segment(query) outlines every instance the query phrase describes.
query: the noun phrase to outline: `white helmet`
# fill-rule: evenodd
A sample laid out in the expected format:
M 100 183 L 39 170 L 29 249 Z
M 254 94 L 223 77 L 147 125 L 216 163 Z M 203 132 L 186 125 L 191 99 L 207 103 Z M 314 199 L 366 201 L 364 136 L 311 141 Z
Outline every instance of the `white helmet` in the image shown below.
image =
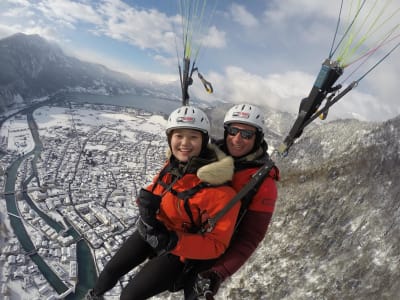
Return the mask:
M 241 105 L 236 105 L 230 109 L 228 111 L 225 115 L 224 121 L 224 125 L 227 125 L 231 123 L 240 123 L 250 125 L 256 127 L 259 131 L 263 132 L 264 122 L 264 117 L 262 111 L 257 107 L 253 105 L 247 104 L 239 104 Z
M 171 130 L 180 128 L 200 130 L 202 133 L 208 134 L 210 130 L 210 124 L 209 120 L 207 116 L 203 111 L 198 108 L 191 106 L 182 106 L 171 113 L 169 117 L 167 122 L 166 133 L 169 134 Z

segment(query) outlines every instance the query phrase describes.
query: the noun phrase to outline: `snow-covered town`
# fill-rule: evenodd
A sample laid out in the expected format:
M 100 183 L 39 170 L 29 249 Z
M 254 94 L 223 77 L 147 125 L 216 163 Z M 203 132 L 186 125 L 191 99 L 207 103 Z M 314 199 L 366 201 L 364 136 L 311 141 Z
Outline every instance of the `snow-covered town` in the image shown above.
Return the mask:
M 135 200 L 137 191 L 149 182 L 164 162 L 166 142 L 164 132 L 165 121 L 163 117 L 131 108 L 101 105 L 70 103 L 66 105 L 42 106 L 32 112 L 33 123 L 28 114 L 16 114 L 3 122 L 0 133 L 1 190 L 0 239 L 1 246 L 0 263 L 0 278 L 1 284 L 0 299 L 80 299 L 99 271 L 119 247 L 124 239 L 133 232 L 137 214 Z M 121 285 L 117 286 L 106 295 L 108 299 L 118 299 Z M 16 172 L 14 188 L 8 186 L 14 168 Z

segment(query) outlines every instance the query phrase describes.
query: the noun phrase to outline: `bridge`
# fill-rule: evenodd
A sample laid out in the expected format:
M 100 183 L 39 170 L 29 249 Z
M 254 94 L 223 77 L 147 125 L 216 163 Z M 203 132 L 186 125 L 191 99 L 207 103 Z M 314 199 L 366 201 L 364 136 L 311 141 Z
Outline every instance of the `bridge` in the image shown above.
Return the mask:
M 18 215 L 14 214 L 10 212 L 8 212 L 8 215 L 21 219 L 23 219 Z
M 8 195 L 12 195 L 15 194 L 15 191 L 4 191 L 6 192 L 0 194 L 3 194 L 4 196 Z

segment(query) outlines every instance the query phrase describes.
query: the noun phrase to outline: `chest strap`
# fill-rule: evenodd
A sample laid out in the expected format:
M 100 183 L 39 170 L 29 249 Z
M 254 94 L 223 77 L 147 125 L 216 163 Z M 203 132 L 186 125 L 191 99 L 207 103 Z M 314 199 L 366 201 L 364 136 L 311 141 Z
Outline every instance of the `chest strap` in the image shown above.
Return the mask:
M 259 169 L 256 173 L 252 175 L 252 177 L 244 187 L 227 203 L 225 207 L 220 210 L 214 217 L 212 217 L 207 220 L 207 230 L 208 232 L 212 231 L 219 219 L 225 215 L 232 207 L 249 193 L 268 175 L 271 170 L 275 165 L 273 161 L 269 160 L 261 167 Z M 240 223 L 240 220 L 237 221 L 236 226 Z M 251 200 L 247 198 L 247 202 Z M 247 207 L 249 203 L 246 203 Z M 241 213 L 244 215 L 244 212 Z
M 183 192 L 178 192 L 172 189 L 171 190 L 170 192 L 178 198 L 183 200 L 184 202 L 184 207 L 185 211 L 189 218 L 191 223 L 189 228 L 185 228 L 191 233 L 195 233 L 204 232 L 203 228 L 207 223 L 208 222 L 202 223 L 201 216 L 201 212 L 199 212 L 200 220 L 199 219 L 197 223 L 194 219 L 192 212 L 190 208 L 190 199 L 197 193 L 201 190 L 205 188 L 221 186 L 219 185 L 213 185 L 209 183 L 205 182 L 200 182 L 199 184 L 188 190 L 182 191 Z

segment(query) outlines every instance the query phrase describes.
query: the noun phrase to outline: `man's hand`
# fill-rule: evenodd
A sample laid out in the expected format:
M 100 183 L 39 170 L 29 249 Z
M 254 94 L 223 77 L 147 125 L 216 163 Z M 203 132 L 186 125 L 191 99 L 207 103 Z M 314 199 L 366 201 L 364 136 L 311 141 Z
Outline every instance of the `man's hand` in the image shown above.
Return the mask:
M 208 300 L 213 300 L 215 295 L 216 295 L 223 280 L 222 279 L 220 275 L 216 272 L 210 269 L 203 272 L 199 273 L 195 283 L 195 290 L 198 296 L 203 296 Z
M 160 207 L 161 199 L 160 195 L 156 195 L 151 192 L 147 190 L 142 188 L 139 193 L 139 195 L 137 199 L 137 203 L 139 208 L 139 212 L 140 216 L 145 223 L 154 227 L 155 227 L 157 222 L 156 217 L 156 215 Z
M 148 224 L 141 219 L 143 218 L 139 218 L 137 224 L 136 224 L 138 232 L 143 239 L 145 241 L 158 253 L 164 252 L 168 252 L 177 246 L 178 238 L 177 234 L 173 231 L 169 231 L 160 221 L 156 220 L 157 222 L 156 226 L 154 227 Z

